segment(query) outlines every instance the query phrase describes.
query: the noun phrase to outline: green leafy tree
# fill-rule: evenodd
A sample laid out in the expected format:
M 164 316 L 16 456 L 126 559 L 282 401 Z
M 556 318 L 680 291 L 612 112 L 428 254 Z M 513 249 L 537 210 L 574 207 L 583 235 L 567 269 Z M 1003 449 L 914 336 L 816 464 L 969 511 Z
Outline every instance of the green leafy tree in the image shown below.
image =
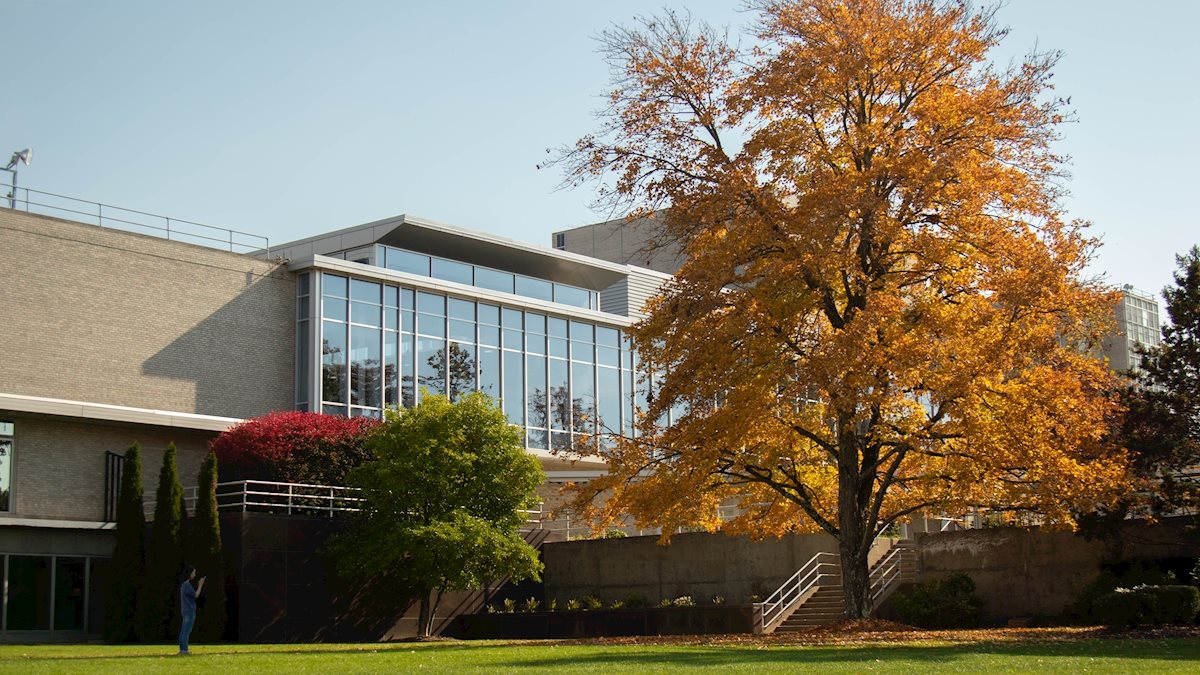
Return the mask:
M 1163 326 L 1163 341 L 1158 347 L 1145 350 L 1134 384 L 1126 393 L 1125 400 L 1127 410 L 1122 428 L 1125 444 L 1130 448 L 1134 467 L 1140 475 L 1158 486 L 1150 504 L 1152 511 L 1159 515 L 1184 510 L 1194 513 L 1200 504 L 1200 487 L 1195 483 L 1200 468 L 1200 246 L 1194 246 L 1187 254 L 1176 257 L 1178 269 L 1174 275 L 1174 285 L 1163 289 L 1170 324 Z
M 216 488 L 218 481 L 218 463 L 215 453 L 210 451 L 202 465 L 198 480 L 198 494 L 192 526 L 187 542 L 188 562 L 197 568 L 199 576 L 207 577 L 203 592 L 208 601 L 205 609 L 198 613 L 195 629 L 197 637 L 206 641 L 216 641 L 222 637 L 225 624 L 224 566 Z
M 443 396 L 425 396 L 417 408 L 388 412 L 386 422 L 366 441 L 376 459 L 350 472 L 350 483 L 362 488 L 367 507 L 354 525 L 331 543 L 331 552 L 348 579 L 361 584 L 384 576 L 389 584 L 412 590 L 420 601 L 419 634 L 430 636 L 438 602 L 444 592 L 483 587 L 489 580 L 538 578 L 541 567 L 535 551 L 518 533 L 525 517 L 522 511 L 535 505 L 534 489 L 545 479 L 537 461 L 523 451 L 520 430 L 508 424 L 505 416 L 486 395 L 475 392 L 452 404 Z
M 116 542 L 112 556 L 110 578 L 103 635 L 106 641 L 112 643 L 122 643 L 135 640 L 137 636 L 136 627 L 139 583 L 143 576 L 145 557 L 145 525 L 143 501 L 142 469 L 139 447 L 136 442 L 125 452 L 118 498 L 116 528 Z
M 178 589 L 183 563 L 182 529 L 183 515 L 183 492 L 178 475 L 175 446 L 171 442 L 166 449 L 159 475 L 154 516 L 147 552 L 146 567 L 138 610 L 140 638 L 145 641 L 158 641 L 170 638 L 175 619 Z

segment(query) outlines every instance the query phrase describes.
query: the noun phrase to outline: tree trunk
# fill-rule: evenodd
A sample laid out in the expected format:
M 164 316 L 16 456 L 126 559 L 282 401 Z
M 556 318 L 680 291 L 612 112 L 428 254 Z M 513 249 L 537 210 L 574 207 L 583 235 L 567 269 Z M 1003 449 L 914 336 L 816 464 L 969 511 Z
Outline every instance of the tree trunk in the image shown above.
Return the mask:
M 430 591 L 426 590 L 421 594 L 419 606 L 418 628 L 417 632 L 420 637 L 430 637 L 432 624 L 432 615 L 433 613 L 430 600 Z
M 869 618 L 873 610 L 867 556 L 870 546 L 863 546 L 859 537 L 849 538 L 844 536 L 839 543 L 844 601 L 847 617 L 853 619 Z
M 843 415 L 840 420 L 841 436 L 839 440 L 838 501 L 838 534 L 844 601 L 847 617 L 852 619 L 869 618 L 872 610 L 867 555 L 871 545 L 871 538 L 867 536 L 866 505 L 869 501 L 870 490 L 865 488 L 861 479 L 857 439 L 853 431 L 853 423 L 851 415 Z

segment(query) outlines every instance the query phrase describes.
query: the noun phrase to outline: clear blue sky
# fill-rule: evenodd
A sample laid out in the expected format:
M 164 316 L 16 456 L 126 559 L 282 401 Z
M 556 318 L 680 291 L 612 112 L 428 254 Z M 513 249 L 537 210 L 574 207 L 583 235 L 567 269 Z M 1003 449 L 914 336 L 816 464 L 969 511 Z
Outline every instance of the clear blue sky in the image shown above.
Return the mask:
M 534 169 L 548 147 L 568 143 L 590 130 L 609 77 L 591 36 L 606 27 L 662 6 L 656 2 L 559 0 L 426 2 L 358 1 L 4 0 L 0 7 L 5 42 L 0 113 L 0 154 L 32 146 L 35 162 L 20 171 L 23 186 L 260 234 L 277 243 L 404 212 L 545 245 L 552 231 L 599 220 L 587 190 L 555 192 L 560 174 Z M 1093 269 L 1111 280 L 1155 292 L 1169 283 L 1175 255 L 1200 241 L 1194 196 L 1200 147 L 1200 40 L 1200 2 L 1156 0 L 1139 4 L 1110 0 L 1011 0 L 998 16 L 1013 29 L 1003 54 L 1020 54 L 1035 46 L 1066 51 L 1056 78 L 1059 93 L 1071 96 L 1079 121 L 1066 127 L 1062 150 L 1073 156 L 1070 214 L 1091 221 L 1105 242 Z M 740 26 L 749 21 L 736 0 L 667 2 L 717 24 Z

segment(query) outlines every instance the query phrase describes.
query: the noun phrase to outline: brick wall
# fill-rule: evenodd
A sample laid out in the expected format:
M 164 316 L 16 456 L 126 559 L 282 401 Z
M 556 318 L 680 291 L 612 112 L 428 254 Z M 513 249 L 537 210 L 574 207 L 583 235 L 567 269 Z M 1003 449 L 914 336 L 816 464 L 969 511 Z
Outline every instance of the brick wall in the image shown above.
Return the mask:
M 166 445 L 175 442 L 180 480 L 184 486 L 195 486 L 208 443 L 216 434 L 212 432 L 118 424 L 35 416 L 8 416 L 15 424 L 13 491 L 11 509 L 6 515 L 16 517 L 60 520 L 103 521 L 106 451 L 123 454 L 134 441 L 140 444 L 143 467 L 143 486 L 146 500 L 153 499 Z
M 5 321 L 0 337 L 0 392 L 242 418 L 293 407 L 295 334 L 295 279 L 278 263 L 189 244 L 0 208 L 0 307 Z

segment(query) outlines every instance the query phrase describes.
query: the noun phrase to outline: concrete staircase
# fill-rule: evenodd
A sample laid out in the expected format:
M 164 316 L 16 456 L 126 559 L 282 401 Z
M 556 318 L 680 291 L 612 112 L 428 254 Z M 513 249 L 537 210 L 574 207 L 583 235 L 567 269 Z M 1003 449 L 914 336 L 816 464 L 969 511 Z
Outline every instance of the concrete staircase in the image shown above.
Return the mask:
M 772 632 L 795 632 L 833 623 L 846 618 L 842 584 L 840 574 L 823 579 L 821 585 L 806 599 L 802 599 L 786 618 Z M 903 539 L 890 548 L 869 570 L 874 605 L 878 606 L 902 584 L 915 581 L 917 577 L 918 557 L 912 542 Z

